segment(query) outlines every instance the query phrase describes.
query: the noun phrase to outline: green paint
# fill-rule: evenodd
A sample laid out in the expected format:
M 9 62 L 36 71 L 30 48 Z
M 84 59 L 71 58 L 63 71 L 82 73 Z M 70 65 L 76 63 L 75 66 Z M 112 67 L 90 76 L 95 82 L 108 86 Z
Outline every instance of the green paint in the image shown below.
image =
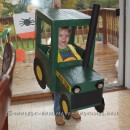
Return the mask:
M 80 60 L 65 62 L 58 63 L 57 61 L 58 51 L 58 28 L 62 26 L 71 26 L 72 30 L 71 37 L 69 42 L 74 46 L 79 55 L 83 58 L 84 50 L 75 44 L 75 37 L 74 33 L 77 26 L 84 26 L 88 25 L 90 20 L 90 16 L 87 15 L 72 9 L 48 9 L 44 10 L 37 10 L 36 13 L 36 34 L 37 32 L 36 39 L 36 56 L 40 61 L 42 63 L 45 74 L 46 82 L 48 86 L 52 92 L 57 92 L 60 98 L 62 94 L 65 94 L 68 98 L 71 110 L 70 111 L 78 110 L 90 107 L 101 104 L 101 100 L 103 91 L 103 88 L 99 90 L 100 89 L 96 88 L 96 83 L 100 81 L 100 82 L 104 83 L 104 79 L 94 70 L 93 71 L 94 51 L 94 44 L 91 55 L 89 67 L 85 69 L 82 66 L 82 60 Z M 49 57 L 47 53 L 50 46 L 41 44 L 41 27 L 43 22 L 45 22 L 50 25 L 51 29 L 51 47 L 50 54 Z M 77 85 L 81 88 L 81 92 L 77 95 L 73 93 L 73 87 Z M 66 82 L 63 81 L 67 81 L 71 89 L 71 91 L 67 90 L 67 86 L 65 87 Z M 76 100 L 79 94 L 79 99 L 77 102 L 79 106 L 75 108 L 75 98 Z M 88 99 L 84 99 L 82 98 L 87 97 L 87 94 L 90 95 L 89 99 L 95 99 L 93 100 L 87 101 Z M 61 78 L 56 76 L 56 71 L 57 71 L 61 74 L 62 80 Z M 83 102 L 87 103 L 86 104 L 82 103 Z

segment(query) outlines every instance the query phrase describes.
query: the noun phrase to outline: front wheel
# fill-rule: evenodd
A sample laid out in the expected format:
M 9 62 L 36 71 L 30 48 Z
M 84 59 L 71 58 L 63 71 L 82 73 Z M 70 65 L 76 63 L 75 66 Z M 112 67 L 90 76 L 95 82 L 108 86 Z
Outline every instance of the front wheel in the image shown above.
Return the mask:
M 105 105 L 104 98 L 102 96 L 102 101 L 101 105 L 95 106 L 95 109 L 98 111 L 96 112 L 102 113 L 104 111 L 105 107 Z
M 61 109 L 66 119 L 69 120 L 71 116 L 70 113 L 70 108 L 69 101 L 66 95 L 63 94 L 61 97 L 60 102 Z
M 43 71 L 43 67 L 39 59 L 37 58 L 35 58 L 34 61 L 34 72 L 39 85 L 40 85 L 41 88 L 45 89 L 46 87 L 45 74 L 44 69 Z

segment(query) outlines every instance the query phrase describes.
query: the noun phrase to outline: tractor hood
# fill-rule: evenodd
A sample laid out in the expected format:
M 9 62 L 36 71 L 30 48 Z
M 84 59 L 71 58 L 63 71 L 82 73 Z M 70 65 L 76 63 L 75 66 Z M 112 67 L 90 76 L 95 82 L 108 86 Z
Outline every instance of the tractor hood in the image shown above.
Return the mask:
M 90 67 L 84 68 L 81 66 L 73 66 L 71 67 L 61 68 L 57 70 L 56 74 L 58 79 L 60 80 L 65 87 L 69 92 L 72 92 L 75 86 L 77 86 L 81 89 L 80 93 L 85 93 L 83 92 L 90 91 L 100 89 L 102 89 L 104 84 L 104 80 L 102 76 L 101 76 L 95 71 L 91 68 Z M 99 85 L 99 89 L 98 87 L 98 84 L 100 84 L 102 85 Z

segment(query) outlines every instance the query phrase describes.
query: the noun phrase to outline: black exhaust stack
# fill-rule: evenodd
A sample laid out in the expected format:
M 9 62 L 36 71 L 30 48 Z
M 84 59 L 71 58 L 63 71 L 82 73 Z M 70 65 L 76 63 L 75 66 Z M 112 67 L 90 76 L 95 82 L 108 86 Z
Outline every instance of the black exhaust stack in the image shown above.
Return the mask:
M 94 4 L 93 7 L 91 18 L 89 26 L 88 39 L 87 37 L 86 47 L 84 52 L 83 63 L 83 67 L 86 68 L 88 67 L 90 59 L 91 53 L 95 38 L 96 30 L 98 19 L 100 9 L 100 5 L 96 4 Z

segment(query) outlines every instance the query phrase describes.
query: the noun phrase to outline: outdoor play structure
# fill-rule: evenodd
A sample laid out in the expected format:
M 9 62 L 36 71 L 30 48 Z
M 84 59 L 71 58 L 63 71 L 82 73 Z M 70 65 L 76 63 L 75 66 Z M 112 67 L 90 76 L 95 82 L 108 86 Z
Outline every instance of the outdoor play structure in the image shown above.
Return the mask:
M 69 112 L 75 111 L 90 107 L 94 107 L 99 113 L 104 111 L 105 102 L 104 104 L 103 93 L 104 81 L 103 77 L 98 74 L 93 68 L 94 55 L 95 37 L 97 23 L 100 6 L 95 4 L 93 7 L 92 15 L 91 17 L 78 11 L 71 9 L 52 9 L 36 10 L 36 46 L 34 64 L 34 72 L 37 80 L 40 86 L 44 89 L 48 86 L 52 92 L 57 92 L 60 102 L 61 108 L 64 114 L 66 119 L 70 118 Z M 77 52 L 82 58 L 73 61 L 63 62 L 58 62 L 58 27 L 69 26 L 73 29 L 72 30 L 69 43 L 71 43 L 75 48 Z M 76 35 L 75 34 L 75 30 L 77 26 L 85 26 L 89 24 L 89 31 L 85 50 L 80 47 L 76 45 L 75 40 Z M 45 23 L 49 25 L 51 31 L 50 35 L 51 39 L 51 45 L 46 44 L 45 40 L 43 39 L 45 31 L 44 28 Z M 48 58 L 47 53 L 49 48 L 51 48 L 50 56 Z

